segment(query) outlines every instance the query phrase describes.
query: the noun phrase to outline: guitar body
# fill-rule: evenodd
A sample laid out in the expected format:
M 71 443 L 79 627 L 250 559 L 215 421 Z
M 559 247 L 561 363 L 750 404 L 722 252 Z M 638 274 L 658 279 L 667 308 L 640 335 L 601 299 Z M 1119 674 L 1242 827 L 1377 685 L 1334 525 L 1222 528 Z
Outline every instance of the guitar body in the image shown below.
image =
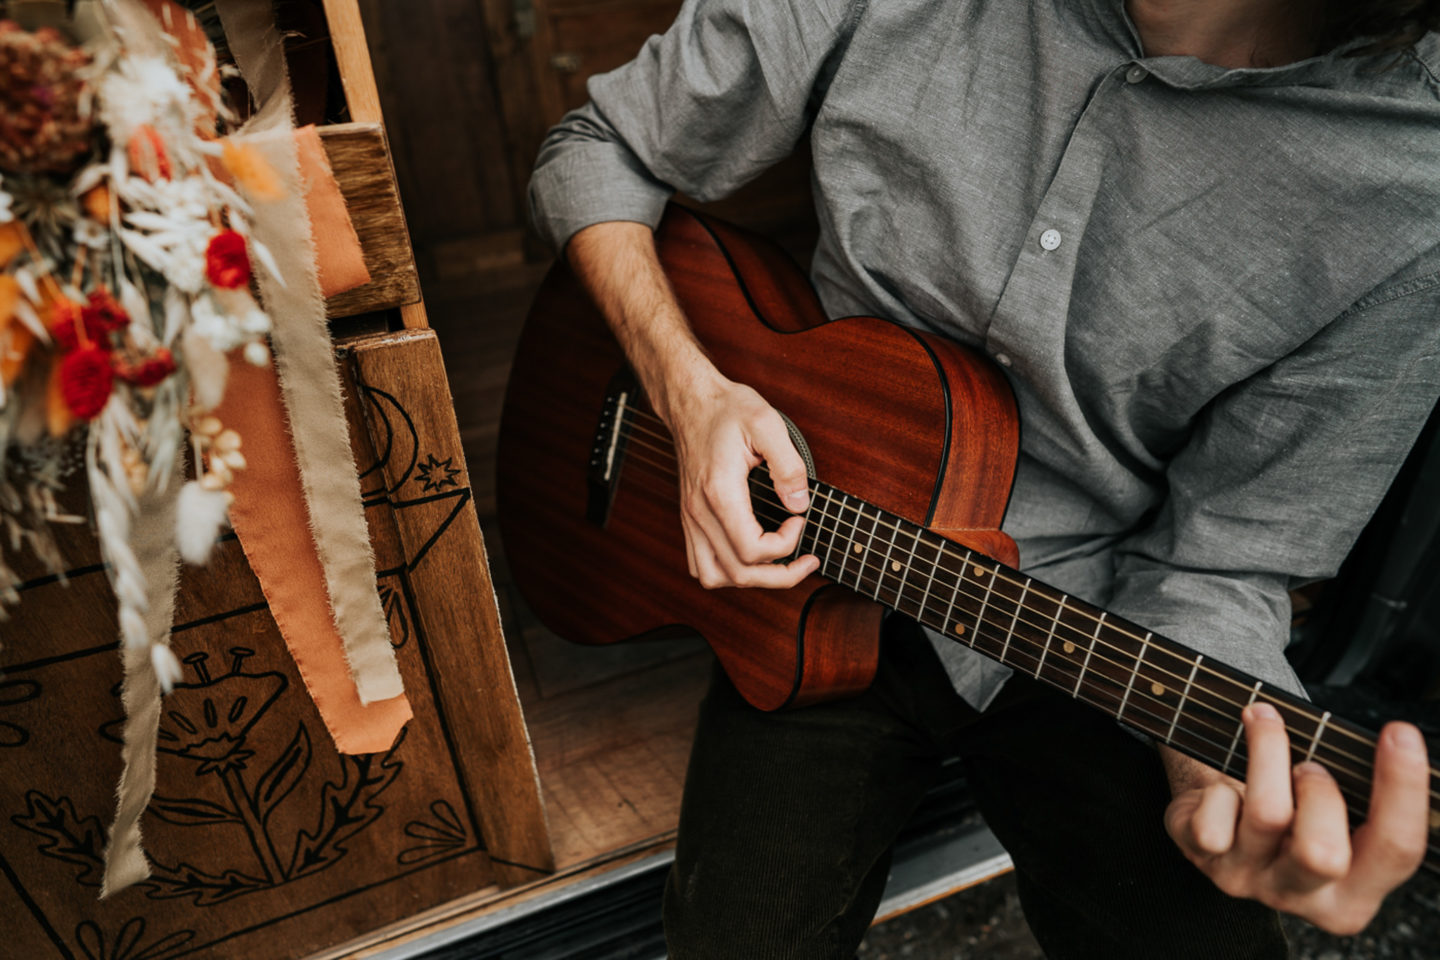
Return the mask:
M 625 359 L 596 308 L 566 266 L 558 263 L 538 294 L 520 342 L 506 397 L 499 441 L 498 509 L 508 558 L 518 587 L 541 620 L 562 637 L 584 643 L 608 643 L 689 628 L 703 635 L 742 694 L 758 708 L 774 709 L 854 694 L 868 687 L 876 667 L 882 605 L 813 575 L 791 590 L 704 589 L 688 573 L 671 447 L 657 420 L 626 435 L 614 451 L 607 509 L 596 515 L 595 464 L 604 408 L 625 376 Z M 723 374 L 753 387 L 797 426 L 813 458 L 816 477 L 1012 566 L 1017 560 L 1014 543 L 1000 531 L 1017 455 L 1018 421 L 1009 385 L 988 360 L 952 342 L 871 317 L 827 321 L 806 278 L 782 252 L 765 241 L 672 206 L 655 235 L 662 264 L 700 342 Z M 622 402 L 648 409 L 631 388 Z

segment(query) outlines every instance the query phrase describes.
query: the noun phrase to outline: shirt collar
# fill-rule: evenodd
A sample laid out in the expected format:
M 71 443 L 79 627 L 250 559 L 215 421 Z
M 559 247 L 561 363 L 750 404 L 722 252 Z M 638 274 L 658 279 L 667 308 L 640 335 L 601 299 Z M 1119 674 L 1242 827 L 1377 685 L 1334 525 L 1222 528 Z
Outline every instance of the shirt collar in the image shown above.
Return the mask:
M 1144 55 L 1139 34 L 1126 8 L 1126 0 L 1091 0 L 1095 12 L 1107 28 L 1105 32 L 1120 43 L 1125 54 L 1144 66 L 1156 79 L 1178 89 L 1195 90 L 1245 86 L 1334 86 L 1343 78 L 1351 76 L 1360 68 L 1370 66 L 1372 58 L 1344 56 L 1367 42 L 1362 38 L 1350 41 L 1323 54 L 1281 66 L 1264 68 L 1229 68 L 1206 63 L 1192 56 L 1172 56 L 1148 57 Z

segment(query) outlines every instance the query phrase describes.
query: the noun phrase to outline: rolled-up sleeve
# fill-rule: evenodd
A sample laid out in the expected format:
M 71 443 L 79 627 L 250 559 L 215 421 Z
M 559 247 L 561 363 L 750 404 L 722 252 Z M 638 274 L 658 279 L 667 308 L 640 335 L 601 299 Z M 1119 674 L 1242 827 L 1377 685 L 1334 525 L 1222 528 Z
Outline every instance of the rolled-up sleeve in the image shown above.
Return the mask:
M 631 63 L 589 80 L 590 102 L 566 115 L 544 140 L 529 187 L 532 222 L 557 253 L 582 227 L 608 220 L 629 220 L 655 226 L 670 195 L 678 189 L 701 201 L 725 196 L 791 152 L 808 127 L 821 85 L 841 55 L 864 0 L 687 0 L 674 24 L 664 35 L 651 37 Z
M 1440 394 L 1440 274 L 1410 280 L 1360 302 L 1291 354 L 1218 396 L 1207 408 L 1185 448 L 1168 465 L 1168 497 L 1154 519 L 1118 547 L 1112 607 L 1115 612 L 1293 692 L 1304 692 L 1283 656 L 1290 620 L 1289 587 L 1333 575 L 1385 492 Z

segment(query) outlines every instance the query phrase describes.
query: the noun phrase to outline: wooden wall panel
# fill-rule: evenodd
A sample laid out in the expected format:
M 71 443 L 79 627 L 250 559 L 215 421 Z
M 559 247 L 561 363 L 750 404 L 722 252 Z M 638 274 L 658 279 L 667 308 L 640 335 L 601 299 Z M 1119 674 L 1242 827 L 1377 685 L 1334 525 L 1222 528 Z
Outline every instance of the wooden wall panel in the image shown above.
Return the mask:
M 523 212 L 518 200 L 523 185 L 512 165 L 483 8 L 472 0 L 361 0 L 368 39 L 402 187 L 402 196 L 418 246 L 452 237 L 520 227 Z

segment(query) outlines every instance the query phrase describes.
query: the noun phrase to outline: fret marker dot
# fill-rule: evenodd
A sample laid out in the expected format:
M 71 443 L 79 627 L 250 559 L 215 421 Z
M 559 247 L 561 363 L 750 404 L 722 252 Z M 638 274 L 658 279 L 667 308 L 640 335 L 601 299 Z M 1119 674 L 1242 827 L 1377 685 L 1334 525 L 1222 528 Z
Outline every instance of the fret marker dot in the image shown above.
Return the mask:
M 1068 654 L 1074 652 L 1076 648 L 1074 643 L 1067 641 L 1063 644 L 1064 652 Z
M 980 577 L 984 575 L 986 571 L 983 567 L 979 565 L 974 565 L 974 573 L 976 577 Z
M 857 554 L 861 553 L 863 550 L 863 546 L 857 543 L 853 545 L 853 552 Z
M 1158 682 L 1152 682 L 1150 689 L 1152 693 L 1158 696 L 1163 694 L 1167 691 L 1164 685 Z
M 957 635 L 964 635 L 966 628 L 964 624 L 960 623 L 955 623 L 954 630 Z
M 892 561 L 891 568 L 894 571 L 898 572 L 902 568 L 902 564 L 898 561 Z

